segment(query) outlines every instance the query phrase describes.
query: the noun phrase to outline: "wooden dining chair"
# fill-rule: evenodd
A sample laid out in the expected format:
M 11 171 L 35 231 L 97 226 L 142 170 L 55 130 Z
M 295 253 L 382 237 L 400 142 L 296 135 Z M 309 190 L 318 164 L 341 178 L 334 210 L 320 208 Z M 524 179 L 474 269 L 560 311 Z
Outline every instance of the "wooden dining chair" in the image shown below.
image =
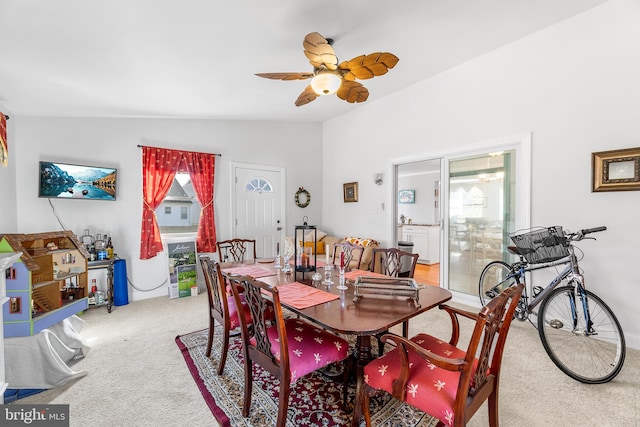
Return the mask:
M 344 263 L 345 267 L 352 269 L 359 269 L 361 264 L 362 259 L 364 252 L 364 247 L 354 245 L 348 242 L 340 242 L 334 244 L 333 259 L 332 264 L 340 266 L 340 261 L 341 253 L 344 253 Z
M 382 339 L 395 342 L 396 348 L 383 356 L 368 363 L 364 368 L 364 383 L 356 402 L 362 411 L 367 427 L 370 426 L 369 402 L 371 397 L 381 389 L 396 398 L 429 414 L 448 426 L 465 426 L 484 401 L 488 400 L 489 425 L 498 427 L 498 412 L 500 371 L 504 347 L 511 322 L 524 285 L 506 288 L 498 297 L 493 299 L 477 314 L 445 305 L 439 306 L 449 314 L 452 324 L 452 333 L 449 343 L 422 332 L 409 340 L 392 334 L 385 335 Z M 475 320 L 475 327 L 466 349 L 457 348 L 460 332 L 459 317 Z
M 247 276 L 229 278 L 237 305 L 242 295 L 250 309 L 253 321 L 251 328 L 247 322 L 241 319 L 241 330 L 243 346 L 245 373 L 243 416 L 248 417 L 251 405 L 253 378 L 253 363 L 258 364 L 278 379 L 280 385 L 278 403 L 277 427 L 285 426 L 288 407 L 291 384 L 303 376 L 337 362 L 346 360 L 349 355 L 349 345 L 347 341 L 310 323 L 298 318 L 284 318 L 277 287 L 273 287 Z M 343 399 L 346 401 L 349 370 L 343 369 Z
M 409 277 L 413 279 L 419 255 L 420 254 L 407 252 L 396 248 L 375 248 L 373 251 L 371 272 L 376 272 L 393 277 Z M 409 264 L 409 269 L 405 271 L 401 271 L 406 264 Z
M 220 262 L 238 262 L 257 258 L 256 251 L 256 240 L 250 239 L 245 239 L 235 238 L 230 240 L 218 241 L 217 244 L 218 255 Z
M 372 255 L 372 264 L 371 271 L 376 272 L 393 277 L 406 277 L 413 278 L 419 254 L 410 253 L 396 248 L 374 248 Z M 377 335 L 379 353 L 380 357 L 384 351 L 384 342 L 380 339 L 387 331 Z M 408 330 L 409 324 L 406 320 L 402 325 L 402 336 L 408 338 Z M 405 263 L 409 263 L 409 267 L 407 271 L 402 271 Z
M 206 254 L 199 257 L 202 268 L 206 284 L 209 304 L 209 327 L 208 340 L 206 350 L 206 357 L 210 357 L 213 342 L 215 322 L 217 321 L 222 327 L 223 335 L 223 340 L 221 350 L 221 354 L 217 370 L 218 375 L 222 374 L 226 361 L 228 350 L 231 331 L 240 327 L 240 318 L 242 317 L 249 325 L 252 322 L 249 308 L 244 303 L 237 305 L 233 296 L 228 294 L 226 290 L 227 286 L 218 262 L 211 260 Z M 241 311 L 236 308 L 241 306 Z

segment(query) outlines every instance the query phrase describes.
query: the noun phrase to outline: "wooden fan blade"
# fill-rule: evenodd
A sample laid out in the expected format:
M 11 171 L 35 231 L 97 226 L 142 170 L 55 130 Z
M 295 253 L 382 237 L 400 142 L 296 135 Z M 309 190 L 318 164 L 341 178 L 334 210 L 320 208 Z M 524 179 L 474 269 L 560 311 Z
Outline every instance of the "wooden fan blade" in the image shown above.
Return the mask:
M 314 32 L 307 35 L 303 41 L 304 53 L 312 65 L 316 68 L 325 68 L 329 70 L 336 70 L 337 68 L 338 60 L 332 47 L 329 43 L 323 36 L 316 32 Z
M 370 54 L 358 56 L 348 61 L 343 62 L 338 66 L 341 69 L 350 71 L 342 78 L 349 80 L 353 80 L 353 77 L 362 80 L 385 74 L 397 64 L 399 60 L 399 58 L 392 54 L 387 52 L 378 52 Z M 353 76 L 349 76 L 351 73 Z
M 310 85 L 305 88 L 305 89 L 299 96 L 295 103 L 295 105 L 299 107 L 300 106 L 307 104 L 315 100 L 319 95 L 314 91 Z
M 295 73 L 260 73 L 254 74 L 257 76 L 270 79 L 281 80 L 301 80 L 308 79 L 313 77 L 313 73 Z
M 369 95 L 369 91 L 361 84 L 357 82 L 353 81 L 343 81 L 342 86 L 338 89 L 337 94 L 338 97 L 350 103 L 357 103 L 366 101 Z

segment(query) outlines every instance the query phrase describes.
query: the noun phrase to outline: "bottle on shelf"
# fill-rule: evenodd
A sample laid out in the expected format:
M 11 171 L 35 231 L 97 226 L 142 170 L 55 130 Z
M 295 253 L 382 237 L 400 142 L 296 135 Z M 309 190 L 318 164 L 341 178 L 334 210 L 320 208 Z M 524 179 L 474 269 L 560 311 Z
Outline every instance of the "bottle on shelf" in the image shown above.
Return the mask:
M 101 234 L 97 234 L 94 243 L 95 251 L 96 255 L 96 259 L 101 260 L 107 259 L 106 258 L 106 246 Z
M 101 305 L 105 303 L 105 296 L 104 292 L 100 290 L 96 290 L 95 295 L 95 305 Z
M 91 283 L 91 290 L 88 296 L 88 304 L 90 305 L 94 305 L 96 304 L 95 293 L 97 292 L 97 288 L 96 279 L 94 278 Z
M 87 250 L 89 250 L 92 242 L 93 242 L 93 238 L 92 237 L 89 233 L 89 229 L 85 229 L 84 231 L 84 235 L 81 237 L 81 241 Z
M 89 261 L 94 261 L 98 258 L 97 257 L 95 250 L 95 246 L 94 243 L 91 243 L 89 250 Z
M 111 237 L 109 237 L 107 243 L 106 249 L 107 255 L 107 259 L 112 259 L 114 256 L 114 249 L 112 244 Z

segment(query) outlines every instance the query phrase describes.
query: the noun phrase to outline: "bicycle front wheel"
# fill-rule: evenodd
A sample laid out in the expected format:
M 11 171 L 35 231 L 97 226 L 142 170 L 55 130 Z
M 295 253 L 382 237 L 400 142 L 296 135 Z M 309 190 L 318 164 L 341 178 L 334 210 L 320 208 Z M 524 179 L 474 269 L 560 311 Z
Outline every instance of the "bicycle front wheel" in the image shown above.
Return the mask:
M 605 383 L 613 379 L 620 371 L 623 366 L 626 350 L 623 332 L 617 319 L 611 310 L 598 296 L 587 290 L 585 305 L 580 297 L 576 297 L 573 286 L 563 286 L 555 289 L 541 304 L 538 319 L 538 330 L 543 345 L 550 358 L 560 370 L 572 378 L 582 383 L 593 384 Z M 585 306 L 587 307 L 591 322 L 591 327 L 586 325 Z
M 479 281 L 479 288 L 478 292 L 481 304 L 484 306 L 492 299 L 498 295 L 505 289 L 511 286 L 515 286 L 517 283 L 516 279 L 512 272 L 510 265 L 502 261 L 493 261 L 486 265 L 481 273 Z

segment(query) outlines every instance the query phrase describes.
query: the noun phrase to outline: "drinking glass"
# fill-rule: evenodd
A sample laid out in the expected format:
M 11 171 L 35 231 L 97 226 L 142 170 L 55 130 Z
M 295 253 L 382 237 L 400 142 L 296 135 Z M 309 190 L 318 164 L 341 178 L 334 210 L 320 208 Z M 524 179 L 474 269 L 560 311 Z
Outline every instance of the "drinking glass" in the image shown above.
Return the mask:
M 324 267 L 324 278 L 325 276 L 324 284 L 328 286 L 329 285 L 333 284 L 333 281 L 331 280 L 332 272 L 333 265 L 329 264 L 326 264 Z
M 291 254 L 284 254 L 283 257 L 283 263 L 284 263 L 281 270 L 284 273 L 291 273 L 292 271 L 292 269 L 290 263 Z

